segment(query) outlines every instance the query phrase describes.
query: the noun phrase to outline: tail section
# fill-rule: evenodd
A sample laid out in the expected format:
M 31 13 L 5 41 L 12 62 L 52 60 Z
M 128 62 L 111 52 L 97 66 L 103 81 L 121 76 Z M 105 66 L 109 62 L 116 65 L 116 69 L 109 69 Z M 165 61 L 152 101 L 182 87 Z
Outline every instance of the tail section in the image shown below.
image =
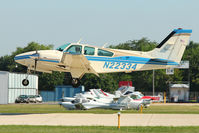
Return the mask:
M 186 47 L 188 45 L 190 36 L 192 32 L 192 30 L 179 29 L 175 29 L 153 50 L 148 52 L 147 54 L 155 58 L 170 60 L 175 62 L 178 63 L 180 62 Z

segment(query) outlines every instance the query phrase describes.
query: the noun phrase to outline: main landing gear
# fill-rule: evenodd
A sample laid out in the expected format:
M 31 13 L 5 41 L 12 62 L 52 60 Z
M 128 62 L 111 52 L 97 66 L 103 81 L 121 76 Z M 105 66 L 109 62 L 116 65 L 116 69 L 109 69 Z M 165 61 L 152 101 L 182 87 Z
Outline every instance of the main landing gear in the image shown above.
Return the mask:
M 77 76 L 72 75 L 71 72 L 66 72 L 65 75 L 67 81 L 69 81 L 66 83 L 72 85 L 72 87 L 76 88 L 80 86 L 81 84 L 80 78 Z M 74 77 L 73 78 L 73 76 L 74 76 Z
M 72 78 L 71 81 L 71 85 L 75 88 L 79 87 L 81 83 L 80 79 L 78 78 Z

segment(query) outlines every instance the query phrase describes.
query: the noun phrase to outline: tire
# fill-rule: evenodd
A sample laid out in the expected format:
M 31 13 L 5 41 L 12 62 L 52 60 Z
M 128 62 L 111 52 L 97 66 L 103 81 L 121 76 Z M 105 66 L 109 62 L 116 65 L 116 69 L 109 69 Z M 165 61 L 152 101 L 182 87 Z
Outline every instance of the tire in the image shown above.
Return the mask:
M 31 102 L 29 100 L 25 102 L 27 103 L 27 104 Z
M 72 79 L 71 83 L 74 88 L 75 88 L 79 87 L 81 83 L 79 79 L 77 78 L 72 78 Z
M 29 84 L 29 80 L 27 79 L 23 79 L 22 82 L 23 86 L 28 86 Z

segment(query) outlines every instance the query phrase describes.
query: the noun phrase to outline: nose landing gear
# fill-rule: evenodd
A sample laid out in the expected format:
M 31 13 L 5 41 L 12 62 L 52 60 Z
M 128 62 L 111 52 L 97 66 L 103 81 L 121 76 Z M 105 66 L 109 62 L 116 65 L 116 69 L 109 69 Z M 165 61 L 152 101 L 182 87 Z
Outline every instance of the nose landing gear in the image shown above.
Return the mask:
M 34 63 L 35 64 L 31 66 L 31 64 L 29 64 L 27 70 L 27 74 L 26 78 L 22 80 L 22 85 L 24 86 L 28 86 L 29 84 L 28 76 L 30 75 L 31 71 L 30 67 L 31 69 L 31 67 L 34 68 L 34 75 L 37 69 L 37 64 L 40 58 L 40 55 L 36 49 L 36 52 L 31 55 L 31 59 L 33 56 Z
M 27 74 L 26 78 L 22 80 L 22 85 L 24 86 L 28 86 L 29 84 L 28 76 L 29 76 L 31 72 L 30 73 L 30 69 L 27 68 Z
M 28 79 L 24 79 L 23 78 L 22 83 L 24 86 L 28 86 L 29 84 L 29 80 Z

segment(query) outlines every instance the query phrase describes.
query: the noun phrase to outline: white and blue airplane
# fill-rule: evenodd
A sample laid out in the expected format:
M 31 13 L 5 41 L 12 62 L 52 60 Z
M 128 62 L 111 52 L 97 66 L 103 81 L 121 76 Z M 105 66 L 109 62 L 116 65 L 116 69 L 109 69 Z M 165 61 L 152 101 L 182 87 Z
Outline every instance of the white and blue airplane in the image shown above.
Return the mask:
M 27 66 L 28 70 L 50 73 L 53 71 L 70 72 L 72 77 L 71 84 L 75 87 L 80 86 L 80 80 L 85 73 L 92 73 L 98 76 L 99 73 L 103 73 L 124 72 L 128 73 L 134 71 L 138 71 L 158 69 L 164 69 L 174 67 L 180 63 L 182 57 L 186 47 L 188 45 L 190 36 L 192 32 L 192 30 L 183 29 L 179 28 L 172 31 L 156 48 L 152 50 L 147 52 L 116 49 L 104 48 L 97 47 L 86 44 L 74 43 L 68 43 L 63 45 L 59 47 L 55 50 L 41 50 L 28 52 L 21 54 L 15 56 L 15 61 L 20 64 Z M 27 79 L 22 82 L 23 85 L 27 85 Z

